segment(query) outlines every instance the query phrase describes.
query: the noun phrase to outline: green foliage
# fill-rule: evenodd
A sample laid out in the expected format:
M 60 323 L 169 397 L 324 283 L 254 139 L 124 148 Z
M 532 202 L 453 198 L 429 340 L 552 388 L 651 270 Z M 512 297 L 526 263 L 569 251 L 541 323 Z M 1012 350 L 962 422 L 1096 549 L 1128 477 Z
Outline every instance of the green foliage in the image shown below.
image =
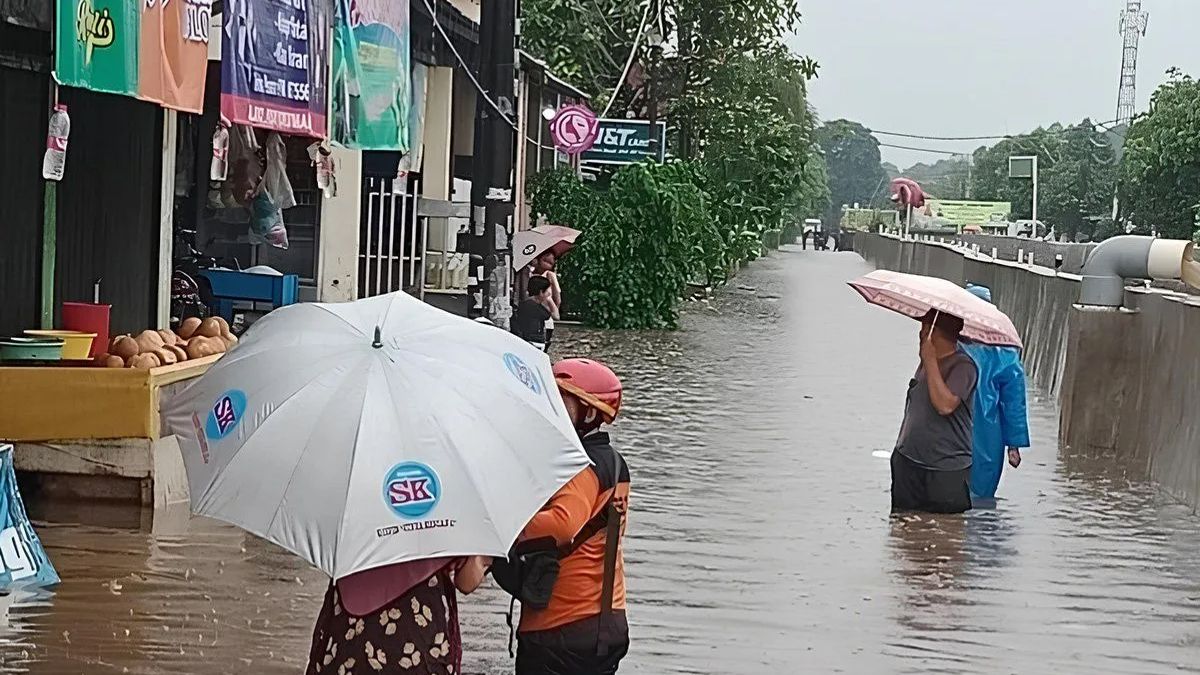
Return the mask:
M 824 160 L 828 168 L 828 181 L 831 200 L 825 214 L 826 225 L 834 225 L 840 220 L 841 210 L 844 205 L 852 206 L 857 203 L 864 207 L 882 204 L 888 197 L 887 175 L 881 163 L 879 144 L 869 130 L 859 123 L 846 120 L 836 120 L 827 123 L 817 130 L 816 137 L 823 152 Z
M 1152 227 L 1165 237 L 1187 239 L 1195 238 L 1198 211 L 1200 207 L 1200 114 L 1200 82 L 1174 69 L 1168 81 L 1153 94 L 1149 113 L 1135 121 L 1128 131 L 1121 171 L 1121 202 L 1123 213 L 1136 225 L 1148 229 Z
M 904 170 L 903 175 L 919 183 L 927 194 L 939 199 L 961 200 L 967 198 L 971 169 L 967 158 L 957 156 L 939 160 L 932 164 L 918 163 Z
M 584 231 L 579 244 L 561 263 L 566 306 L 580 308 L 588 323 L 603 328 L 674 328 L 677 324 L 677 303 L 688 281 L 724 271 L 724 245 L 710 214 L 708 196 L 698 187 L 695 166 L 680 161 L 660 165 L 648 162 L 623 167 L 614 174 L 608 190 L 599 190 L 583 185 L 570 171 L 558 170 L 539 174 L 531 184 L 534 211 L 553 222 L 565 222 Z
M 1036 155 L 1039 159 L 1039 219 L 1070 239 L 1080 233 L 1096 238 L 1096 224 L 1111 213 L 1117 170 L 1115 150 L 1108 134 L 1097 130 L 1091 120 L 1086 120 L 1069 127 L 1057 124 L 1026 134 L 1007 138 L 990 147 L 984 147 L 975 151 L 971 198 L 988 201 L 1006 201 L 1012 204 L 1012 218 L 1018 220 L 1032 218 L 1032 183 L 1029 179 L 1009 179 L 1009 156 Z

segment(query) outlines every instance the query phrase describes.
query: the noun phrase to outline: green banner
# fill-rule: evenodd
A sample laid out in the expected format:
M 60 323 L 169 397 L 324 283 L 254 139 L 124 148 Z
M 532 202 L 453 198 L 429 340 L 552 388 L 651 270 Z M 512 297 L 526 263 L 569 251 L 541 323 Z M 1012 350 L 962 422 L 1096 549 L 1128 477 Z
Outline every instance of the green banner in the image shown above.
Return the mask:
M 959 227 L 974 225 L 982 226 L 994 222 L 1004 222 L 1012 210 L 1010 202 L 993 202 L 958 200 L 928 200 L 925 210 L 925 215 L 944 219 Z
M 55 68 L 57 80 L 62 84 L 96 91 L 134 96 L 138 93 L 140 8 L 141 0 L 58 0 Z
M 333 93 L 331 100 L 334 141 L 349 148 L 408 152 L 410 148 L 412 89 L 410 68 L 409 3 L 405 1 L 381 0 L 337 0 L 333 47 Z

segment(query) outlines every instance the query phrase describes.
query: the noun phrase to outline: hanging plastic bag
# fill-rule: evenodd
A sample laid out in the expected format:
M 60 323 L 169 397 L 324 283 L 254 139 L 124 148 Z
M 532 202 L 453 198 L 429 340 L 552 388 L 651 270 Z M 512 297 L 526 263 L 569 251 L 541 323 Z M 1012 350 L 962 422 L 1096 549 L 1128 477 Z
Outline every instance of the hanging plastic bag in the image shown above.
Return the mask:
M 0 445 L 0 521 L 0 590 L 7 591 L 15 587 L 30 586 L 50 586 L 60 582 L 59 576 L 47 556 L 37 535 L 27 517 L 14 473 L 12 445 Z
M 286 174 L 287 150 L 284 142 L 280 134 L 273 131 L 268 137 L 266 145 L 266 161 L 264 181 L 267 189 L 280 209 L 286 210 L 293 207 L 297 204 L 292 186 Z
M 288 246 L 287 233 L 282 214 L 282 210 L 274 200 L 266 186 L 264 181 L 252 197 L 250 205 L 250 216 L 249 239 L 251 244 L 268 244 L 273 247 L 286 250 Z

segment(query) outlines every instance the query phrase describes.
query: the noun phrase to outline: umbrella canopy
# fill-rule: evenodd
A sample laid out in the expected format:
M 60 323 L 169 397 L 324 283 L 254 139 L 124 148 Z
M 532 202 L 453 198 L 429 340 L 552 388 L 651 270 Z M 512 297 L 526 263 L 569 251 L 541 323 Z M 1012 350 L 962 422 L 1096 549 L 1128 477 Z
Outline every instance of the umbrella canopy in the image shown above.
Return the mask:
M 891 185 L 892 200 L 905 207 L 911 206 L 915 208 L 923 207 L 928 196 L 918 183 L 908 178 L 900 177 L 892 180 Z
M 877 270 L 848 283 L 869 302 L 919 320 L 932 310 L 957 316 L 964 321 L 963 337 L 986 344 L 1023 347 L 1020 337 L 1010 318 L 994 306 L 954 283 L 940 278 Z
M 512 267 L 518 270 L 523 268 L 547 251 L 553 251 L 556 257 L 560 257 L 571 249 L 581 232 L 572 228 L 561 226 L 539 226 L 528 230 L 515 233 L 512 238 L 513 256 Z
M 461 555 L 504 555 L 528 521 L 558 489 L 589 464 L 558 392 L 549 360 L 543 353 L 507 332 L 446 313 L 401 292 L 343 304 L 298 304 L 278 309 L 254 324 L 244 339 L 202 377 L 173 396 L 164 406 L 165 427 L 178 436 L 186 467 L 194 512 L 230 522 L 296 553 L 335 578 L 393 563 Z

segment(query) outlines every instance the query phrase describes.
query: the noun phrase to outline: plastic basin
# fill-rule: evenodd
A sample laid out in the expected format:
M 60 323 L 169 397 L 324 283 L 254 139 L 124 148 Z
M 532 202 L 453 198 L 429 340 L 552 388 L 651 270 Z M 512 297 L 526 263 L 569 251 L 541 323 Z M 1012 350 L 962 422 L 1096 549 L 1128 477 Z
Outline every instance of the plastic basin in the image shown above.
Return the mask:
M 44 361 L 61 360 L 64 343 L 63 339 L 55 338 L 21 337 L 0 338 L 0 361 Z
M 28 337 L 58 339 L 62 341 L 61 358 L 65 360 L 85 360 L 89 358 L 93 342 L 96 337 L 96 333 L 91 333 L 63 330 L 26 330 L 25 333 Z

